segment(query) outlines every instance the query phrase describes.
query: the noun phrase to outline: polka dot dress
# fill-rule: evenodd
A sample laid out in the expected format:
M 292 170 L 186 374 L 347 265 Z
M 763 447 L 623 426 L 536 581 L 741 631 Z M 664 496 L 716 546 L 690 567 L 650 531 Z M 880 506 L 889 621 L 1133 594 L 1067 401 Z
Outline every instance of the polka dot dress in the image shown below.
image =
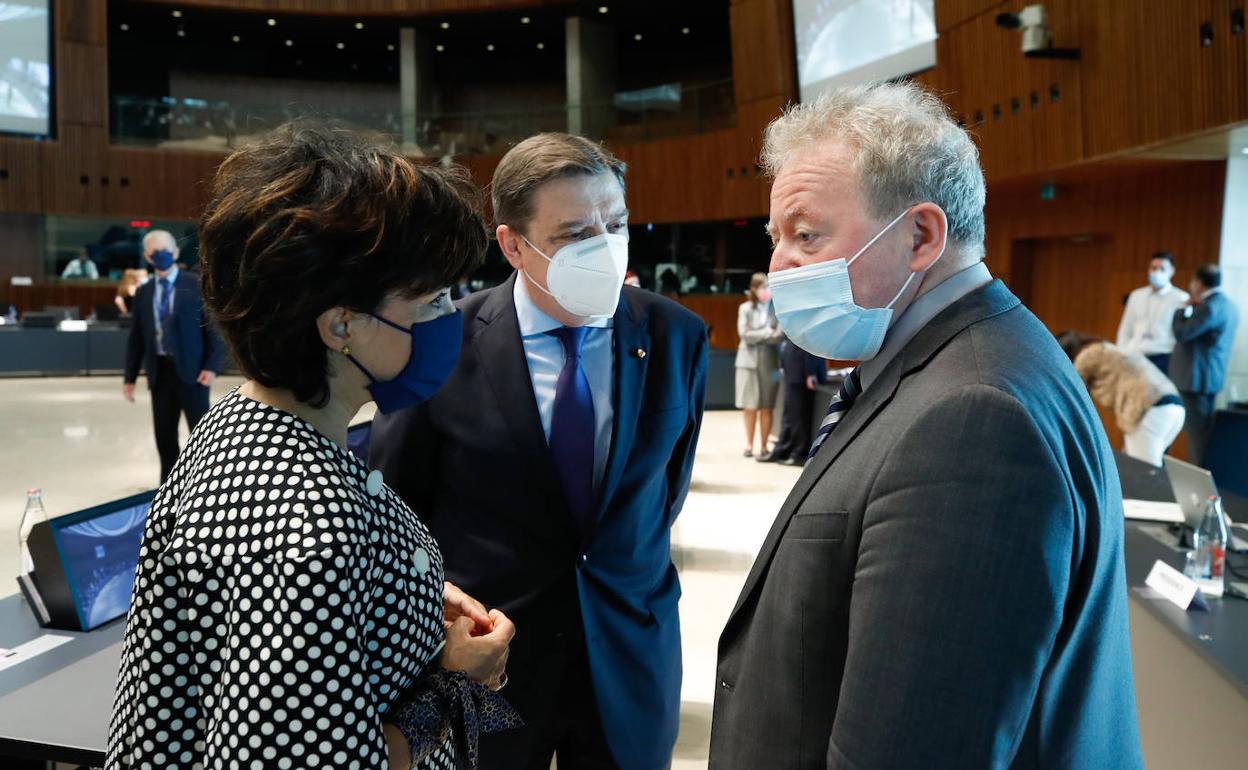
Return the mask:
M 107 768 L 332 768 L 336 770 L 388 767 L 381 723 L 386 712 L 422 687 L 419 677 L 443 645 L 443 564 L 434 540 L 406 505 L 355 457 L 290 414 L 234 393 L 221 400 L 198 426 L 172 474 L 156 495 L 146 528 L 126 632 L 110 733 Z M 449 740 L 417 763 L 419 768 L 454 768 L 454 750 Z

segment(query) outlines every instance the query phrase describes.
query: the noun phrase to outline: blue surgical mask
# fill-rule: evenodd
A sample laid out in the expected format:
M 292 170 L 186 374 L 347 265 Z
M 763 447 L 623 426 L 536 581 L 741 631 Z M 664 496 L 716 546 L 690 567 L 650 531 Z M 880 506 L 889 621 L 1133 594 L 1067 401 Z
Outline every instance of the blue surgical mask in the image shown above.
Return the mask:
M 908 213 L 908 208 L 882 229 L 848 260 L 842 258 L 770 273 L 768 279 L 776 316 L 783 331 L 796 345 L 815 355 L 834 360 L 865 361 L 877 356 L 894 314 L 892 308 L 918 273 L 911 274 L 891 301 L 883 308 L 863 308 L 855 303 L 848 268 L 856 260 Z
M 175 258 L 172 251 L 164 249 L 160 249 L 153 252 L 150 256 L 150 260 L 154 268 L 160 271 L 168 271 L 174 266 Z
M 447 380 L 454 369 L 459 356 L 462 340 L 462 316 L 458 311 L 429 321 L 415 323 L 409 329 L 375 315 L 377 320 L 399 331 L 411 335 L 411 352 L 406 365 L 395 378 L 383 382 L 377 380 L 354 356 L 346 355 L 370 380 L 369 391 L 381 414 L 389 414 L 420 403 L 433 396 Z

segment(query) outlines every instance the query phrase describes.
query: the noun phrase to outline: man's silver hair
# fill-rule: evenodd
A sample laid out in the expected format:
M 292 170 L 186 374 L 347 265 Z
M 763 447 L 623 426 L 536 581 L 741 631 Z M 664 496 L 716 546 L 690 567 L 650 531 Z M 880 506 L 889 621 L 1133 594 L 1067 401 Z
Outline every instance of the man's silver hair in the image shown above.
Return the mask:
M 144 235 L 142 241 L 142 245 L 145 251 L 150 246 L 154 245 L 158 247 L 166 248 L 175 253 L 179 251 L 177 240 L 170 232 L 163 230 L 153 230 Z
M 762 158 L 765 169 L 774 178 L 793 154 L 832 139 L 848 142 L 855 157 L 852 165 L 870 215 L 882 222 L 892 219 L 908 207 L 925 201 L 937 204 L 948 218 L 949 238 L 966 256 L 983 256 L 985 184 L 977 149 L 969 135 L 952 120 L 939 97 L 910 82 L 843 88 L 822 95 L 814 101 L 790 107 L 766 128 Z

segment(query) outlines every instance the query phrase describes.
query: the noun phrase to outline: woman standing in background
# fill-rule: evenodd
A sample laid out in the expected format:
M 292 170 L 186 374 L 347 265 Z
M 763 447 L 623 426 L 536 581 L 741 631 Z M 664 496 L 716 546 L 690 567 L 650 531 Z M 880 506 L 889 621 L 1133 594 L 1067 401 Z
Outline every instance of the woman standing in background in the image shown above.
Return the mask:
M 735 361 L 735 406 L 743 411 L 747 444 L 743 456 L 752 458 L 756 424 L 760 432 L 760 455 L 766 454 L 779 381 L 778 345 L 783 336 L 770 304 L 771 296 L 765 273 L 755 273 L 751 278 L 748 300 L 740 305 L 738 311 L 737 329 L 740 340 Z

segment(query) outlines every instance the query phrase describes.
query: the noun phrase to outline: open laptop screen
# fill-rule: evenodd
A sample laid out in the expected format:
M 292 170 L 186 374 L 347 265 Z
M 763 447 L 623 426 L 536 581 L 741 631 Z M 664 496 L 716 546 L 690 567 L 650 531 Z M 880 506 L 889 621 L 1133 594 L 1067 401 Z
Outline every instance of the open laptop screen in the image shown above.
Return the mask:
M 52 532 L 82 629 L 89 630 L 125 614 L 129 609 L 142 537 L 154 492 L 150 492 L 118 500 L 51 520 Z

